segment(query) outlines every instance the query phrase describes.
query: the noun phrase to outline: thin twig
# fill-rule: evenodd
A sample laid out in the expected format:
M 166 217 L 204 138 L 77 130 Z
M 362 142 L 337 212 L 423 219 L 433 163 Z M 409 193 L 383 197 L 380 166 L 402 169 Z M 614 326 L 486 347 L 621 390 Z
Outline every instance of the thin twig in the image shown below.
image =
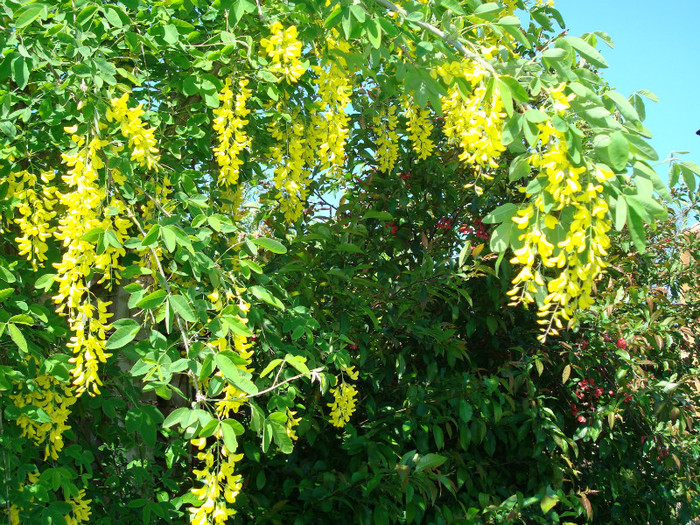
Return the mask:
M 440 38 L 463 54 L 463 55 L 476 61 L 495 77 L 499 76 L 494 68 L 478 54 L 468 49 L 460 42 L 448 36 L 445 32 L 433 25 L 421 20 L 412 20 L 413 23 L 425 30 Z M 376 2 L 405 18 L 410 14 L 407 11 L 389 0 L 375 0 Z
M 159 258 L 154 248 L 152 247 L 148 247 L 156 264 L 164 285 L 166 292 L 169 296 L 173 295 L 165 273 Z M 189 340 L 185 329 L 182 323 L 182 319 L 178 313 L 174 312 L 175 317 L 185 348 L 186 352 L 189 358 L 190 349 Z M 131 206 L 126 206 L 127 213 L 143 236 L 145 236 L 146 232 L 138 221 L 130 207 Z M 188 371 L 188 373 L 192 379 L 197 396 L 197 402 L 202 396 L 202 395 L 197 381 L 192 371 Z
M 5 448 L 3 442 L 2 449 L 2 456 L 3 468 L 5 479 L 5 494 L 7 515 L 8 519 L 8 523 L 12 523 L 11 516 L 11 512 L 9 494 L 9 478 L 6 455 L 5 454 Z M 4 435 L 3 422 L 3 415 L 0 410 L 0 436 Z
M 308 373 L 302 373 L 298 374 L 279 383 L 274 384 L 270 387 L 264 390 L 258 392 L 254 394 L 249 394 L 236 399 L 249 399 L 263 395 L 272 391 L 287 383 L 291 382 L 300 378 L 314 373 L 319 374 L 323 369 L 323 367 L 319 367 L 312 370 Z M 213 402 L 222 401 L 219 399 L 206 399 L 206 401 Z

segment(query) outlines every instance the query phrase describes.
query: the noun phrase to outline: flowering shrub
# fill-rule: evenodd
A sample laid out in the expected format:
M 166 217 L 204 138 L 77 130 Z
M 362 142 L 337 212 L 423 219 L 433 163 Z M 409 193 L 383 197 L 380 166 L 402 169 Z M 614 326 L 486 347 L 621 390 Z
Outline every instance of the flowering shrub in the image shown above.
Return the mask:
M 695 320 L 696 244 L 667 220 L 669 209 L 695 210 L 697 164 L 674 159 L 670 177 L 677 203 L 650 166 L 657 157 L 645 140 L 643 91 L 628 98 L 607 87 L 599 72 L 607 65 L 596 45 L 610 40 L 603 32 L 568 37 L 552 1 L 322 1 L 151 2 L 140 0 L 111 4 L 63 0 L 50 3 L 4 2 L 0 11 L 0 82 L 0 411 L 0 504 L 9 523 L 153 523 L 542 523 L 688 520 L 700 514 L 697 482 Z

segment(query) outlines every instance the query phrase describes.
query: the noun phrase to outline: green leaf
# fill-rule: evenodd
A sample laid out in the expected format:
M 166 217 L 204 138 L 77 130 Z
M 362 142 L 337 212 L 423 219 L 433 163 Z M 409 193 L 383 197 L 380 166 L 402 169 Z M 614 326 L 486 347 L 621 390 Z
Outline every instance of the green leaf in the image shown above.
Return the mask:
M 34 285 L 36 289 L 43 289 L 47 291 L 52 285 L 56 277 L 56 274 L 45 274 L 37 279 Z
M 369 210 L 363 216 L 361 220 L 375 219 L 383 221 L 389 221 L 393 220 L 393 216 L 388 212 L 385 211 Z
M 555 61 L 564 59 L 568 56 L 568 52 L 564 49 L 560 48 L 551 48 L 546 50 L 542 53 L 542 57 L 551 60 Z
M 509 168 L 509 181 L 512 182 L 526 178 L 530 175 L 531 169 L 526 157 L 521 156 L 514 160 L 511 164 Z
M 222 317 L 222 318 L 229 330 L 239 335 L 246 337 L 250 337 L 252 334 L 252 332 L 248 326 L 235 317 L 230 315 L 226 315 Z
M 509 117 L 513 115 L 513 101 L 511 91 L 509 85 L 501 80 L 497 78 L 496 80 L 498 88 L 499 93 L 505 109 Z
M 30 24 L 40 16 L 45 8 L 44 4 L 37 3 L 33 3 L 19 10 L 17 15 L 15 19 L 14 27 L 18 29 L 28 26 Z
M 3 301 L 15 293 L 15 289 L 13 288 L 6 288 L 1 290 L 0 291 L 0 301 Z
M 652 92 L 648 90 L 644 89 L 642 89 L 637 91 L 638 94 L 654 102 L 658 103 L 659 101 L 658 97 Z
M 288 353 L 284 360 L 302 374 L 309 374 L 310 372 L 309 368 L 305 365 L 306 358 L 289 354 Z
M 504 252 L 509 247 L 510 243 L 511 233 L 515 224 L 511 221 L 506 221 L 499 225 L 492 234 L 490 241 L 490 249 L 495 253 Z
M 9 318 L 8 323 L 22 324 L 30 326 L 34 324 L 34 319 L 30 315 L 24 314 L 16 314 Z
M 241 266 L 241 267 L 245 267 L 248 268 L 254 272 L 258 274 L 262 274 L 263 270 L 261 266 L 255 262 L 249 259 L 240 259 L 239 262 Z
M 12 77 L 15 82 L 20 89 L 24 89 L 28 83 L 30 72 L 29 63 L 30 65 L 29 59 L 22 56 L 19 56 L 13 60 L 11 65 L 12 73 Z
M 223 420 L 221 426 L 221 427 L 224 444 L 229 451 L 230 452 L 235 452 L 238 446 L 235 428 L 234 426 L 235 420 Z
M 179 38 L 179 34 L 176 26 L 172 24 L 166 24 L 163 29 L 164 29 L 164 39 L 167 43 L 172 44 L 177 43 Z
M 151 293 L 136 303 L 136 307 L 151 310 L 158 308 L 163 302 L 167 294 L 165 290 L 160 289 Z
M 194 313 L 187 299 L 183 296 L 179 294 L 168 296 L 168 300 L 174 311 L 182 317 L 182 319 L 188 322 L 196 322 L 196 318 Z
M 260 377 L 265 377 L 273 370 L 279 365 L 284 362 L 282 359 L 273 359 L 260 373 Z
M 251 238 L 250 240 L 255 244 L 271 252 L 278 254 L 283 254 L 287 252 L 287 248 L 283 244 L 276 240 L 263 237 L 258 238 Z
M 612 168 L 616 171 L 622 171 L 626 167 L 629 155 L 629 143 L 621 131 L 614 131 L 610 137 L 610 142 L 607 148 L 607 151 Z
M 282 310 L 286 309 L 284 305 L 280 300 L 275 297 L 266 289 L 258 285 L 256 285 L 249 288 L 249 290 L 254 296 L 263 301 Z
M 381 26 L 376 20 L 372 19 L 366 24 L 365 28 L 366 34 L 369 41 L 373 48 L 378 49 L 381 47 L 382 35 Z
M 177 244 L 177 237 L 171 226 L 166 226 L 160 229 L 160 233 L 166 248 L 170 253 L 174 252 Z
M 427 469 L 431 469 L 436 468 L 443 464 L 447 459 L 446 457 L 433 453 L 429 453 L 425 455 L 420 457 L 416 463 L 415 461 L 414 467 L 416 472 L 420 472 Z
M 580 55 L 592 64 L 600 68 L 607 68 L 608 64 L 600 53 L 595 48 L 579 37 L 571 36 L 567 36 L 560 39 L 566 42 L 579 52 Z
M 542 111 L 534 109 L 527 109 L 524 114 L 526 120 L 532 123 L 539 123 L 544 122 L 550 120 L 550 116 L 546 113 Z
M 637 112 L 627 98 L 618 92 L 616 91 L 608 91 L 603 95 L 613 101 L 619 110 L 621 115 L 628 121 L 639 121 L 641 120 Z
M 667 186 L 661 179 L 654 169 L 644 162 L 637 161 L 633 166 L 635 175 L 638 177 L 644 177 L 651 181 L 654 189 L 664 201 L 672 201 L 672 196 Z
M 181 407 L 176 409 L 168 415 L 165 419 L 163 423 L 163 428 L 168 428 L 172 426 L 185 420 L 190 413 L 191 409 L 185 407 Z
M 459 405 L 459 412 L 460 420 L 465 424 L 470 422 L 472 418 L 473 414 L 473 407 L 466 400 L 462 399 Z
M 484 217 L 482 220 L 483 223 L 490 224 L 502 223 L 506 221 L 510 221 L 517 212 L 519 208 L 516 204 L 512 203 L 507 203 L 498 207 Z
M 230 383 L 247 394 L 253 395 L 258 393 L 258 387 L 249 379 L 250 374 L 238 368 L 229 357 L 223 354 L 216 354 L 215 359 L 216 365 Z
M 114 248 L 118 249 L 123 247 L 116 234 L 113 230 L 110 229 L 104 232 L 104 243 L 106 247 L 110 246 Z
M 20 330 L 14 324 L 8 323 L 7 328 L 10 336 L 22 353 L 28 353 L 28 348 L 26 340 Z
M 146 247 L 151 246 L 156 244 L 159 234 L 160 230 L 160 226 L 158 224 L 154 224 L 150 229 L 141 242 L 142 246 Z
M 290 454 L 293 450 L 293 443 L 290 437 L 288 436 L 286 428 L 286 414 L 279 412 L 270 414 L 268 419 L 269 425 L 275 444 L 279 447 L 281 452 L 285 454 Z
M 622 194 L 617 197 L 615 212 L 615 227 L 617 231 L 621 231 L 624 227 L 627 221 L 627 212 L 628 208 L 625 195 Z
M 630 233 L 630 235 L 635 246 L 639 253 L 644 253 L 646 248 L 645 243 L 646 234 L 645 233 L 644 222 L 638 212 L 630 206 L 628 208 L 628 214 L 627 223 Z
M 136 321 L 129 319 L 123 319 L 118 327 L 112 335 L 111 335 L 106 343 L 106 349 L 110 350 L 122 348 L 133 340 L 139 332 L 142 326 Z

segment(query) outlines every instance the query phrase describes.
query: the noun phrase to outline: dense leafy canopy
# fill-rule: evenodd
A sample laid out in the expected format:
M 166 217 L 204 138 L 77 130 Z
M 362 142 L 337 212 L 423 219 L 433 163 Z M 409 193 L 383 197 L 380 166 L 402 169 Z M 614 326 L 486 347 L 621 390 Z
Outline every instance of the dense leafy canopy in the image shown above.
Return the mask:
M 607 66 L 597 44 L 613 44 L 604 32 L 570 36 L 552 2 L 457 0 L 291 0 L 35 1 L 7 0 L 0 7 L 0 241 L 0 444 L 1 502 L 10 523 L 110 523 L 115 515 L 126 523 L 525 523 L 686 521 L 700 512 L 694 427 L 698 390 L 691 319 L 696 319 L 697 249 L 667 207 L 674 198 L 649 163 L 658 160 L 643 122 L 645 90 L 626 97 L 608 86 L 598 72 Z M 670 183 L 685 182 L 671 209 L 697 210 L 695 163 L 673 160 Z

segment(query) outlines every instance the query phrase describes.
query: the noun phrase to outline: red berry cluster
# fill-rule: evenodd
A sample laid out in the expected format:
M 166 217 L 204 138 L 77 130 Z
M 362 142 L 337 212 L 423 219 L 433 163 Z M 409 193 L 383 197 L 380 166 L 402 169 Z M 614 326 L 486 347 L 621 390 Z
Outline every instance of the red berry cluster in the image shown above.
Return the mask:
M 483 222 L 479 219 L 475 219 L 472 226 L 465 224 L 461 225 L 459 229 L 460 232 L 465 235 L 474 235 L 477 239 L 488 240 L 490 237 Z
M 406 172 L 403 172 L 399 175 L 402 180 L 406 180 L 410 178 L 410 173 Z
M 451 229 L 452 225 L 452 219 L 442 218 L 440 219 L 439 219 L 437 224 L 437 228 L 445 230 L 447 230 Z
M 587 412 L 591 414 L 595 412 L 597 403 L 601 397 L 606 395 L 611 398 L 615 396 L 615 392 L 610 389 L 606 390 L 602 387 L 596 386 L 593 378 L 580 380 L 577 385 L 578 387 L 574 393 L 580 403 L 571 403 L 571 409 L 572 415 L 576 418 L 579 423 L 585 423 L 588 419 L 582 414 L 578 412 Z M 624 403 L 628 404 L 632 396 L 624 393 Z
M 623 338 L 619 338 L 616 342 L 616 347 L 623 350 L 627 348 L 627 343 L 625 339 Z
M 389 223 L 386 223 L 386 227 L 390 228 L 390 233 L 393 235 L 395 235 L 398 230 L 398 226 L 393 221 Z

